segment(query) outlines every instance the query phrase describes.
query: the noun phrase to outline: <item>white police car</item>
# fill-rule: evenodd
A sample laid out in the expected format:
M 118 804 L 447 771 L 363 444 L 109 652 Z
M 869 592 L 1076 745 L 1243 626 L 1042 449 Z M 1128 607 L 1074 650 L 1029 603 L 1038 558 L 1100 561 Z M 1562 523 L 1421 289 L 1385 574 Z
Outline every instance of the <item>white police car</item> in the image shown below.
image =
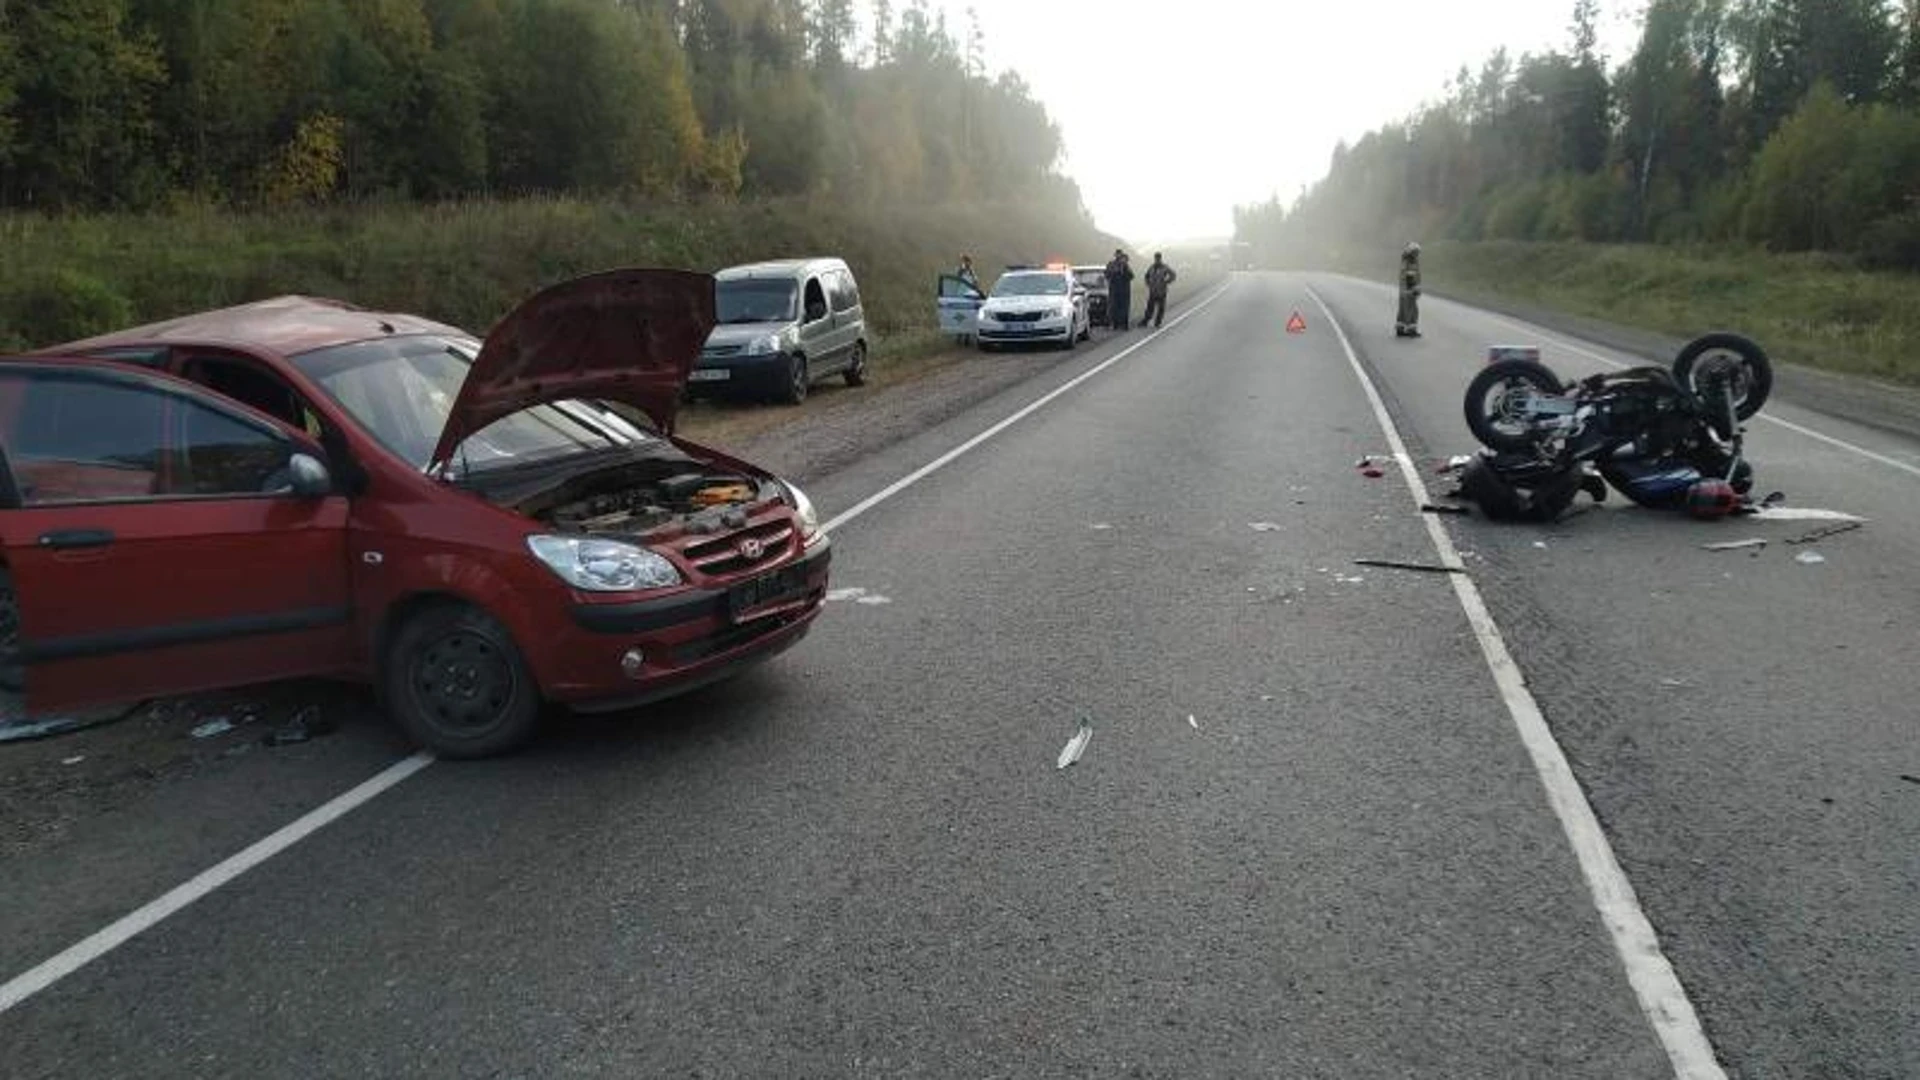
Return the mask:
M 1070 267 L 1062 264 L 1043 267 L 1012 267 L 998 279 L 979 310 L 975 335 L 980 348 L 987 352 L 1004 345 L 1046 343 L 1072 348 L 1077 343 L 1092 338 L 1087 291 L 1075 278 Z

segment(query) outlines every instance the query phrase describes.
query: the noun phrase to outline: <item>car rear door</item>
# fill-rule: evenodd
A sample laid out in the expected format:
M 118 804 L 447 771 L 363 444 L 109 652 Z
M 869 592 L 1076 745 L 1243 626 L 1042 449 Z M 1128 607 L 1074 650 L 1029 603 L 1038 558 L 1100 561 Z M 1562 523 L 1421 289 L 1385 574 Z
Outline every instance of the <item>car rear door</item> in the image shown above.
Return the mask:
M 29 711 L 39 713 L 345 670 L 352 660 L 346 497 L 337 494 L 297 495 L 291 478 L 293 454 L 318 452 L 249 410 L 171 379 L 86 364 L 0 364 L 0 541 L 15 602 Z

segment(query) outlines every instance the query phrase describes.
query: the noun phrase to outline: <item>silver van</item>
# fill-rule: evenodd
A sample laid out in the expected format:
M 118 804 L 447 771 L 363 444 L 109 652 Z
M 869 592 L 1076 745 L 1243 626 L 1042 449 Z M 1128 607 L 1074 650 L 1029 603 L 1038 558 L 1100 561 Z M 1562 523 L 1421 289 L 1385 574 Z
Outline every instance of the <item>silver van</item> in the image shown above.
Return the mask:
M 815 258 L 767 262 L 729 268 L 716 273 L 717 322 L 686 385 L 689 397 L 772 397 L 795 405 L 803 401 L 813 383 L 837 373 L 851 386 L 864 385 L 870 341 L 860 291 L 849 267 L 839 258 Z

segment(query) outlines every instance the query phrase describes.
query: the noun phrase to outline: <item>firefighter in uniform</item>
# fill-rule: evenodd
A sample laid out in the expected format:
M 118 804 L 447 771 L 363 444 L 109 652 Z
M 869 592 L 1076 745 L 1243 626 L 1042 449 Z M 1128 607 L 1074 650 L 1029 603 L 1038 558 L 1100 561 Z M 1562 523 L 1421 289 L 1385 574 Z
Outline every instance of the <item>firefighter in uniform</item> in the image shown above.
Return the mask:
M 1397 337 L 1421 337 L 1418 327 L 1418 301 L 1421 291 L 1420 246 L 1417 242 L 1408 244 L 1402 252 L 1399 279 L 1399 300 L 1395 331 Z

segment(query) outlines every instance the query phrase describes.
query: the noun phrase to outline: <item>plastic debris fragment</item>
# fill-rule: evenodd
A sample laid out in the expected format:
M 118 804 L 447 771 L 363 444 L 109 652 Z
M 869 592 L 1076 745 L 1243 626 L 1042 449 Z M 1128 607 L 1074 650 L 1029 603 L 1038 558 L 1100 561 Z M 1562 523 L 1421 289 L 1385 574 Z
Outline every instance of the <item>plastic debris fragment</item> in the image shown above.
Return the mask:
M 1804 565 L 1816 565 L 1823 564 L 1827 561 L 1825 557 L 1817 552 L 1809 551 L 1802 553 L 1795 558 L 1797 562 Z
M 221 717 L 203 723 L 193 728 L 190 734 L 194 739 L 205 739 L 214 737 L 224 734 L 233 730 L 234 724 L 229 718 Z
M 1703 545 L 1704 550 L 1718 552 L 1763 548 L 1767 546 L 1768 541 L 1762 538 L 1750 538 L 1741 540 L 1716 543 Z
M 1068 742 L 1060 754 L 1056 769 L 1064 769 L 1078 761 L 1091 739 L 1092 729 L 1089 720 L 1082 719 L 1076 733 Z
M 1438 564 L 1375 559 L 1354 559 L 1355 565 L 1435 573 L 1465 573 L 1465 568 Z

